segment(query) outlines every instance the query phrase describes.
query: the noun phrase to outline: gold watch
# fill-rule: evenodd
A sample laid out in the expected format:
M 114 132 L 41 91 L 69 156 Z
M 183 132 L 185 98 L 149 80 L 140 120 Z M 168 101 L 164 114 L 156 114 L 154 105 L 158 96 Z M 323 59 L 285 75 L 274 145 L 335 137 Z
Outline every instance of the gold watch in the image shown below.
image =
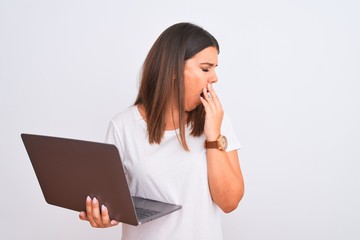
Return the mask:
M 213 148 L 218 149 L 222 151 L 226 150 L 228 144 L 227 139 L 225 136 L 221 135 L 220 134 L 216 141 L 209 141 L 205 140 L 204 145 L 204 146 L 206 149 L 210 149 Z

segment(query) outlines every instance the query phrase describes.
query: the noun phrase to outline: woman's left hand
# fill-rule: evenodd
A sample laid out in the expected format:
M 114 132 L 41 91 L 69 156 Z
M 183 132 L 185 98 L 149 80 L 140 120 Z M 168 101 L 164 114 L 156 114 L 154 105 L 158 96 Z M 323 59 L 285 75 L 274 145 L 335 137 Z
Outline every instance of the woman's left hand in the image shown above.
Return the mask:
M 208 141 L 214 141 L 217 139 L 221 132 L 221 125 L 224 113 L 224 111 L 218 97 L 211 85 L 212 84 L 208 84 L 207 88 L 203 88 L 203 96 L 205 97 L 200 97 L 202 103 L 205 109 L 206 113 L 205 121 L 204 132 Z

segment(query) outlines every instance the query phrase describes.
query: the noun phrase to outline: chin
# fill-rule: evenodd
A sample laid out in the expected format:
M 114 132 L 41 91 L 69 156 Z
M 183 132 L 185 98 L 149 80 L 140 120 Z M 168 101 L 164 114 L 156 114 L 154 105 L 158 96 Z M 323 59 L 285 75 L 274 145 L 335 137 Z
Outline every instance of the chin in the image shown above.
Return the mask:
M 191 106 L 185 106 L 185 110 L 186 112 L 190 112 L 196 109 L 201 103 L 196 104 L 195 106 L 195 104 Z
M 186 111 L 184 112 L 189 112 L 195 109 L 196 107 L 195 108 L 193 107 L 186 106 L 184 110 Z

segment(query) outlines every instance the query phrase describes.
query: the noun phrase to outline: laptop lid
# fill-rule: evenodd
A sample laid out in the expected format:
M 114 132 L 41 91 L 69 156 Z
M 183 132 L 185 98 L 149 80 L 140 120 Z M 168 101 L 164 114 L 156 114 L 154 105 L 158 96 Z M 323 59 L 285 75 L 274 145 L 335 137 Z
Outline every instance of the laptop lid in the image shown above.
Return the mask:
M 96 197 L 101 205 L 105 205 L 109 211 L 110 219 L 133 225 L 138 225 L 165 215 L 181 208 L 181 206 L 157 201 L 144 199 L 131 196 L 123 167 L 118 150 L 115 145 L 110 144 L 63 138 L 22 133 L 21 136 L 39 183 L 46 202 L 53 205 L 77 211 L 85 211 L 85 200 L 87 196 Z M 136 213 L 134 202 L 142 205 L 138 208 L 151 208 L 154 204 L 156 213 L 150 216 L 144 216 L 144 219 L 138 219 L 141 215 Z

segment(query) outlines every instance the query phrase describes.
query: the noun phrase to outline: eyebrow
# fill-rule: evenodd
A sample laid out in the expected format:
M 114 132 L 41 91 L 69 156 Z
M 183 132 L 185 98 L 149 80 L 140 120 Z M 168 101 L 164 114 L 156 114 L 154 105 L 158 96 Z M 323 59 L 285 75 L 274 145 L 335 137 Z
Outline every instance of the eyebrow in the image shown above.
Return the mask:
M 216 66 L 215 67 L 219 66 L 212 63 L 206 62 L 202 63 L 199 64 L 201 65 L 207 65 L 211 67 L 212 67 Z

